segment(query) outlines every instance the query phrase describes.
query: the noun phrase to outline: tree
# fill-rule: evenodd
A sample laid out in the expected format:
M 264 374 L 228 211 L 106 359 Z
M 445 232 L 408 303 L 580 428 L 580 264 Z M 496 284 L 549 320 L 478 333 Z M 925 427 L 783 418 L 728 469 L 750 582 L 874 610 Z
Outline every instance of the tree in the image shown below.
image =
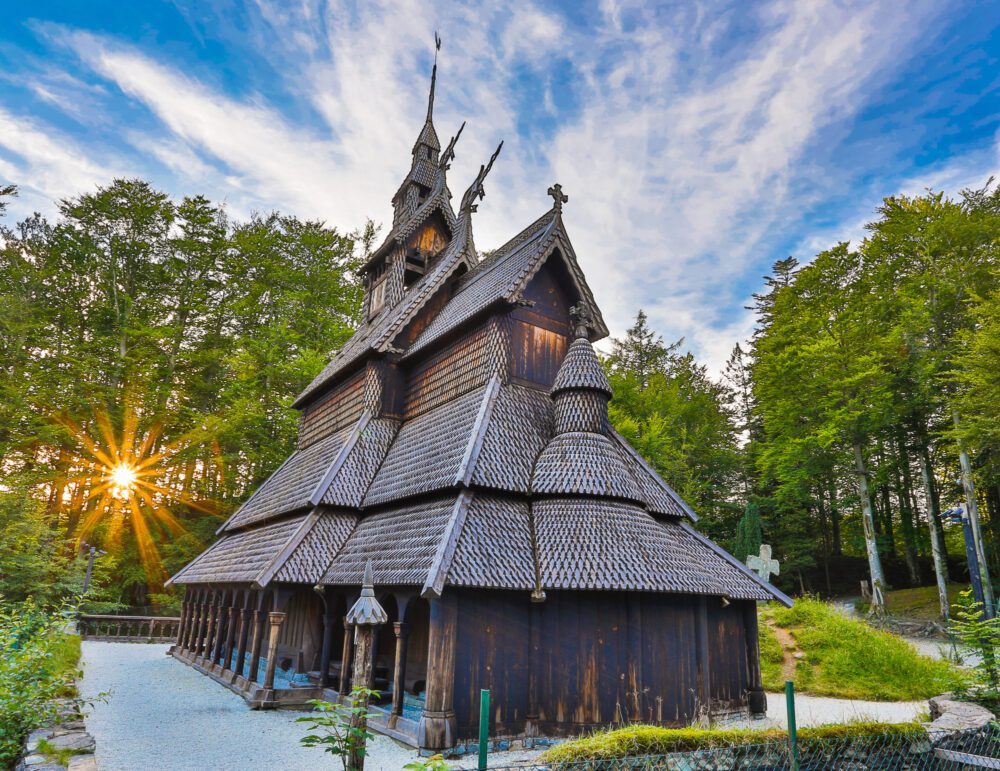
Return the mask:
M 752 501 L 747 504 L 745 512 L 738 522 L 733 554 L 744 563 L 748 556 L 758 554 L 763 543 L 763 535 L 759 507 Z

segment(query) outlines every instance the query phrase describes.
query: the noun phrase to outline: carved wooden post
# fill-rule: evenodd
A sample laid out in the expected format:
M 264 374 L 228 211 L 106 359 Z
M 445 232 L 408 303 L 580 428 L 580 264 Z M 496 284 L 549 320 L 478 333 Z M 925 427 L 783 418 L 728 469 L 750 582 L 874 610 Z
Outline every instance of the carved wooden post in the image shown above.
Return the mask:
M 286 612 L 273 611 L 268 614 L 268 619 L 270 626 L 270 631 L 266 661 L 266 666 L 264 687 L 268 689 L 273 689 L 276 668 L 279 636 L 281 627 L 287 616 Z
M 205 637 L 201 656 L 206 659 L 210 659 L 212 650 L 216 622 L 218 593 L 213 590 L 209 597 L 207 611 L 207 619 Z
M 192 647 L 192 640 L 194 635 L 194 631 L 198 623 L 199 598 L 200 592 L 197 590 L 193 590 L 190 605 L 190 620 L 182 636 L 182 642 L 181 646 L 182 650 L 189 652 Z
M 343 622 L 344 630 L 344 636 L 342 650 L 341 669 L 338 687 L 338 691 L 342 697 L 346 697 L 349 692 L 350 672 L 350 660 L 352 648 L 352 643 L 351 626 L 345 615 Z
M 374 592 L 371 565 L 369 561 L 365 568 L 363 584 L 360 597 L 347 614 L 347 621 L 356 627 L 354 678 L 353 688 L 371 689 L 373 684 L 375 628 L 387 622 L 388 616 L 376 598 Z M 368 695 L 358 695 L 357 707 L 361 709 L 352 716 L 351 725 L 362 732 L 366 731 L 367 719 Z M 349 756 L 347 766 L 348 771 L 364 771 L 364 745 L 355 743 Z
M 177 648 L 183 649 L 183 641 L 184 633 L 189 622 L 192 590 L 190 586 L 186 586 L 181 607 L 181 615 L 179 625 L 177 629 L 176 644 Z
M 743 616 L 746 641 L 746 650 L 748 669 L 748 705 L 752 715 L 765 715 L 767 707 L 766 697 L 763 687 L 760 667 L 758 619 L 756 602 L 750 601 L 743 601 Z
M 244 591 L 243 604 L 239 611 L 239 634 L 237 644 L 237 657 L 234 668 L 235 675 L 243 676 L 246 657 L 250 626 L 252 622 L 252 612 L 251 608 L 252 594 L 250 591 Z
M 257 592 L 257 608 L 254 614 L 254 627 L 250 669 L 248 679 L 252 682 L 258 682 L 260 655 L 267 617 L 263 607 L 266 601 L 266 595 L 262 592 Z
M 217 615 L 216 630 L 214 642 L 214 647 L 211 656 L 211 664 L 221 663 L 224 642 L 226 634 L 227 606 L 227 600 L 230 592 L 224 591 L 220 593 L 220 598 Z
M 223 651 L 223 657 L 222 666 L 224 670 L 231 671 L 233 667 L 233 661 L 232 656 L 236 631 L 237 622 L 236 621 L 238 612 L 236 607 L 237 599 L 237 593 L 235 590 L 232 595 L 232 601 L 228 609 L 228 615 L 226 635 Z
M 455 746 L 457 736 L 457 722 L 453 706 L 455 649 L 457 618 L 457 607 L 455 595 L 446 591 L 441 597 L 429 599 L 430 620 L 425 707 L 420 719 L 417 736 L 418 746 L 423 749 L 440 750 Z
M 408 626 L 402 622 L 394 622 L 393 627 L 396 639 L 393 684 L 392 709 L 391 713 L 395 718 L 403 715 L 403 706 L 405 686 L 405 669 L 407 640 L 409 631 Z

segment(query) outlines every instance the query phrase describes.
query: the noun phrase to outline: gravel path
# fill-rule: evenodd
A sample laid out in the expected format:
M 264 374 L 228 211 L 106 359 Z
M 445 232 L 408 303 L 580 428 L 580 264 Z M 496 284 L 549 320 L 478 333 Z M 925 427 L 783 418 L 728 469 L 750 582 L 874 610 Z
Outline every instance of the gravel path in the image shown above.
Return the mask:
M 85 700 L 107 692 L 106 700 L 95 703 L 86 723 L 97 742 L 97 760 L 101 771 L 134 771 L 149 769 L 157 771 L 252 771 L 256 769 L 340 769 L 339 761 L 317 749 L 304 748 L 298 743 L 304 728 L 295 722 L 300 712 L 249 710 L 239 696 L 165 654 L 168 646 L 83 641 L 83 677 L 80 689 Z M 799 695 L 796 700 L 799 727 L 858 720 L 901 722 L 912 720 L 927 708 L 925 702 L 884 703 L 843 700 Z M 415 751 L 379 734 L 370 744 L 366 771 L 398 771 L 417 756 Z M 760 728 L 786 726 L 784 694 L 768 694 L 768 719 L 726 721 L 726 725 Z M 514 765 L 535 756 L 537 752 L 491 753 L 490 767 Z M 454 768 L 475 768 L 475 756 L 449 761 Z
M 84 699 L 93 699 L 101 692 L 110 692 L 105 701 L 96 703 L 85 723 L 97 742 L 97 760 L 101 771 L 216 771 L 252 771 L 258 769 L 340 769 L 340 761 L 317 749 L 303 748 L 299 743 L 305 727 L 294 722 L 303 712 L 249 710 L 242 698 L 166 654 L 168 646 L 84 641 L 82 659 L 84 675 L 80 688 Z M 370 742 L 365 771 L 398 771 L 417 756 L 415 751 L 381 735 Z M 491 755 L 491 765 L 507 765 L 535 753 L 506 753 Z M 459 767 L 475 767 L 475 757 L 452 763 Z

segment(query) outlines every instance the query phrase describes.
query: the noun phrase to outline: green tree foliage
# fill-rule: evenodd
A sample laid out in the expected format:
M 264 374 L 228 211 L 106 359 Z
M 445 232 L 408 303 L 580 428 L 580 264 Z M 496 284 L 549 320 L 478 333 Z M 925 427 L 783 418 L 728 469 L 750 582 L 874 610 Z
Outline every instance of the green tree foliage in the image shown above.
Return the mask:
M 732 554 L 745 563 L 748 556 L 758 554 L 763 543 L 763 536 L 762 525 L 759 508 L 754 501 L 747 504 L 745 512 L 738 522 Z
M 641 311 L 623 339 L 615 340 L 606 365 L 615 396 L 608 411 L 611 423 L 656 469 L 699 514 L 706 517 L 706 525 L 713 535 L 729 540 L 733 537 L 740 507 L 733 500 L 732 493 L 739 476 L 739 457 L 736 427 L 727 408 L 728 393 L 724 387 L 709 377 L 704 366 L 697 363 L 691 354 L 678 354 L 682 341 L 669 346 L 649 328 L 645 314 Z
M 294 445 L 297 415 L 288 406 L 356 327 L 362 294 L 356 270 L 374 231 L 350 236 L 318 223 L 272 213 L 234 222 L 222 207 L 198 196 L 175 200 L 141 180 L 124 179 L 61 203 L 54 222 L 35 215 L 5 229 L 0 244 L 0 465 L 5 471 L 0 503 L 0 586 L 13 597 L 33 593 L 54 582 L 49 572 L 72 563 L 80 536 L 98 545 L 114 542 L 114 560 L 105 564 L 119 596 L 106 600 L 144 605 L 150 577 L 145 565 L 150 540 L 157 546 L 166 574 L 172 573 L 210 542 L 221 518 L 276 468 Z M 153 514 L 146 525 L 149 538 L 136 537 L 141 525 L 126 505 L 119 521 L 105 519 L 99 510 L 107 472 L 86 450 L 90 439 L 106 448 L 112 442 L 157 460 L 159 490 L 149 496 L 154 507 L 168 507 L 175 521 Z

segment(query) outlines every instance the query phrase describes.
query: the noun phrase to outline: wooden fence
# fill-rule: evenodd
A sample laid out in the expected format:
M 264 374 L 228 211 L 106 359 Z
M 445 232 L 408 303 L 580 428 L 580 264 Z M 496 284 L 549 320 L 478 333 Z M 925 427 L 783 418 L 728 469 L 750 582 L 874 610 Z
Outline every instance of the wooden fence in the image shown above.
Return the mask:
M 95 615 L 81 614 L 78 619 L 78 628 L 81 638 L 86 639 L 128 642 L 173 642 L 177 638 L 180 622 L 180 617 L 125 616 L 113 615 Z

